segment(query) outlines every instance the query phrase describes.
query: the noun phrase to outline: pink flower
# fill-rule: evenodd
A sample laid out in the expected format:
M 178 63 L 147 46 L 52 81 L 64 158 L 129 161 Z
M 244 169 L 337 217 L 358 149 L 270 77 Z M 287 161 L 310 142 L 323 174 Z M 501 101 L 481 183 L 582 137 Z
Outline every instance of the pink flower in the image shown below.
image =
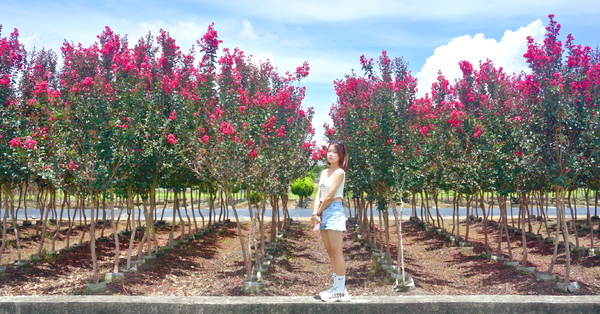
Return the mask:
M 28 149 L 37 149 L 37 141 L 33 139 L 29 136 L 27 136 L 25 141 L 23 145 L 23 148 Z
M 255 149 L 252 149 L 249 154 L 249 157 L 253 159 L 254 159 L 258 157 L 257 153 Z
M 324 149 L 319 149 L 317 150 L 316 150 L 312 153 L 311 158 L 313 160 L 320 160 L 324 158 L 325 155 L 326 157 L 327 151 Z
M 516 155 L 519 157 L 521 157 L 523 155 L 522 152 L 518 151 L 517 153 L 516 151 Z
M 68 167 L 69 170 L 71 171 L 75 171 L 79 166 L 80 165 L 74 162 L 75 161 L 70 161 Z
M 10 85 L 10 76 L 7 74 L 6 74 L 1 77 L 3 78 L 0 78 L 0 85 L 8 85 L 6 86 Z
M 220 127 L 220 131 L 225 135 L 231 135 L 235 133 L 235 131 L 234 127 L 230 124 L 226 122 L 223 122 Z
M 242 106 L 239 107 L 240 112 L 243 114 L 245 112 L 246 108 L 246 107 L 242 105 Z
M 570 171 L 570 169 L 566 169 L 564 170 L 565 174 L 568 174 Z
M 203 137 L 198 139 L 198 141 L 207 145 L 209 143 L 210 137 L 211 136 L 205 135 Z
M 283 126 L 279 126 L 281 127 L 275 130 L 275 131 L 278 137 L 282 138 L 286 136 L 286 132 L 284 126 L 282 125 Z
M 451 113 L 451 117 L 452 118 L 448 119 L 448 123 L 453 127 L 460 128 L 462 123 L 462 120 L 465 118 L 466 112 L 454 109 Z
M 481 130 L 479 125 L 476 125 L 476 129 L 474 134 L 474 138 L 478 138 L 480 136 L 484 133 L 483 130 Z
M 175 110 L 173 110 L 168 118 L 169 119 L 174 121 L 175 119 L 176 121 L 177 114 Z
M 299 67 L 297 67 L 296 72 L 296 77 L 298 80 L 300 79 L 308 76 L 310 68 L 308 62 L 306 61 L 304 61 L 303 65 Z
M 168 134 L 167 137 L 167 143 L 172 144 L 177 144 L 178 141 L 177 140 L 173 134 Z
M 82 86 L 86 87 L 87 86 L 91 86 L 95 83 L 94 82 L 93 78 L 88 76 L 89 77 L 86 77 L 82 83 Z
M 9 146 L 12 147 L 21 147 L 22 145 L 21 138 L 17 137 L 15 137 L 9 141 Z

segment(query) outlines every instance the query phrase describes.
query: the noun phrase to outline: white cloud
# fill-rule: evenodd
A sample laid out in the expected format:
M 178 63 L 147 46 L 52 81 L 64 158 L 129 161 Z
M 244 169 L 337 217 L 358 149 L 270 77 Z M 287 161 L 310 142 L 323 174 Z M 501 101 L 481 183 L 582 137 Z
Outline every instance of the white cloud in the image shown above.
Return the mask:
M 273 53 L 269 52 L 259 52 L 261 53 L 253 54 L 252 55 L 252 59 L 261 62 L 268 62 L 272 64 L 275 64 L 275 57 Z
M 254 33 L 253 28 L 251 22 L 247 20 L 243 20 L 243 28 L 239 35 L 242 39 L 256 40 L 259 37 Z
M 446 45 L 436 48 L 433 55 L 426 60 L 420 72 L 416 74 L 419 84 L 419 94 L 431 93 L 431 84 L 436 81 L 439 70 L 451 83 L 462 75 L 458 63 L 463 60 L 469 61 L 477 69 L 480 62 L 489 59 L 493 62 L 496 68 L 502 67 L 508 73 L 518 73 L 527 69 L 527 63 L 523 56 L 527 48 L 527 36 L 532 36 L 538 42 L 542 41 L 546 30 L 541 20 L 537 20 L 526 26 L 514 31 L 506 30 L 500 42 L 490 38 L 485 38 L 485 34 L 479 33 L 472 37 L 468 35 L 461 36 L 453 39 Z
M 154 22 L 142 22 L 138 25 L 140 29 L 129 33 L 129 41 L 135 43 L 140 38 L 146 35 L 150 31 L 153 36 L 158 36 L 160 29 L 162 29 L 169 32 L 170 36 L 175 39 L 177 44 L 184 53 L 195 44 L 207 31 L 208 23 L 200 25 L 193 21 L 187 22 L 181 21 L 176 24 L 169 24 L 162 21 L 156 21 Z

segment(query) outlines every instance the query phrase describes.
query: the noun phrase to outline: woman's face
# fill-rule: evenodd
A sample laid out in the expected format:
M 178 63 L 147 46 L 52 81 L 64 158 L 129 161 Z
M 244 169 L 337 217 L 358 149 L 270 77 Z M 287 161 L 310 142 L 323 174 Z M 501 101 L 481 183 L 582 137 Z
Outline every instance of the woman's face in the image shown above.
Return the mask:
M 327 162 L 330 164 L 335 163 L 339 163 L 340 158 L 338 153 L 335 147 L 335 145 L 331 144 L 330 144 L 327 151 Z

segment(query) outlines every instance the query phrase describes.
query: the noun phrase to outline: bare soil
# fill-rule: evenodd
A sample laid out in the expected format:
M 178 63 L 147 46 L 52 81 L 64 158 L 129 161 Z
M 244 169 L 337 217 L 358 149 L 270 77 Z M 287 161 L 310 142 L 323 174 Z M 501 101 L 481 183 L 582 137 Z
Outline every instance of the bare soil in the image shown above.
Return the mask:
M 495 294 L 534 295 L 561 295 L 553 283 L 536 282 L 535 275 L 517 275 L 514 270 L 480 256 L 483 240 L 482 225 L 478 223 L 471 224 L 470 239 L 476 246 L 472 252 L 453 245 L 412 222 L 406 221 L 403 226 L 406 272 L 415 279 L 416 289 L 408 293 L 419 295 L 464 295 Z M 139 267 L 137 271 L 126 273 L 124 283 L 109 283 L 106 294 L 125 295 L 222 296 L 240 296 L 244 273 L 240 245 L 235 223 L 227 223 L 202 237 L 176 247 L 154 261 L 149 261 Z M 269 253 L 273 255 L 273 261 L 267 273 L 263 275 L 263 295 L 282 296 L 316 295 L 330 285 L 331 275 L 328 258 L 318 233 L 312 232 L 308 222 L 295 222 Z M 15 259 L 15 249 L 9 244 L 3 253 L 2 265 L 8 265 L 6 272 L 0 275 L 0 295 L 52 295 L 87 294 L 86 283 L 91 276 L 90 249 L 88 245 L 55 255 L 44 255 L 42 260 L 21 269 L 8 264 Z M 398 295 L 392 290 L 393 280 L 375 266 L 371 252 L 359 239 L 355 228 L 349 228 L 344 240 L 344 248 L 347 264 L 347 287 L 352 296 L 378 295 Z M 574 254 L 571 269 L 571 280 L 577 281 L 581 288 L 580 294 L 595 295 L 600 294 L 600 259 Z M 529 263 L 542 271 L 547 271 L 553 246 L 542 241 L 529 241 L 528 245 Z M 114 255 L 114 242 L 97 242 L 101 273 L 111 272 Z M 37 243 L 34 227 L 23 228 L 24 257 L 34 251 Z M 511 243 L 515 261 L 521 258 L 520 236 L 514 236 Z M 564 248 L 553 271 L 563 278 L 565 263 Z M 158 229 L 159 245 L 167 245 L 169 226 Z M 124 252 L 129 244 L 124 240 L 121 245 L 121 268 L 125 265 Z M 491 247 L 495 248 L 497 229 L 491 229 Z M 584 245 L 589 246 L 589 235 L 582 232 L 580 242 Z M 244 236 L 249 232 L 249 223 L 243 223 Z M 78 229 L 73 236 L 72 243 L 83 230 Z M 64 237 L 61 237 L 58 248 L 64 245 Z M 181 231 L 178 227 L 174 236 L 179 237 Z M 391 251 L 396 252 L 395 240 Z M 466 230 L 462 224 L 461 235 Z M 392 240 L 397 236 L 392 231 Z

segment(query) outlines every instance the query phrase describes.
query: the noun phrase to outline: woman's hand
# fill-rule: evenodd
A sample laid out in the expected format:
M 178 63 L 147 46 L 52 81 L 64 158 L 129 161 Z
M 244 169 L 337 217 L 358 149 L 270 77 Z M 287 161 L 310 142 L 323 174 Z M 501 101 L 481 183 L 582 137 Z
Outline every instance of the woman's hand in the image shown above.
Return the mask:
M 319 215 L 313 214 L 311 218 L 312 224 L 313 222 L 312 229 L 314 231 L 315 231 L 319 230 L 320 226 L 321 220 Z

